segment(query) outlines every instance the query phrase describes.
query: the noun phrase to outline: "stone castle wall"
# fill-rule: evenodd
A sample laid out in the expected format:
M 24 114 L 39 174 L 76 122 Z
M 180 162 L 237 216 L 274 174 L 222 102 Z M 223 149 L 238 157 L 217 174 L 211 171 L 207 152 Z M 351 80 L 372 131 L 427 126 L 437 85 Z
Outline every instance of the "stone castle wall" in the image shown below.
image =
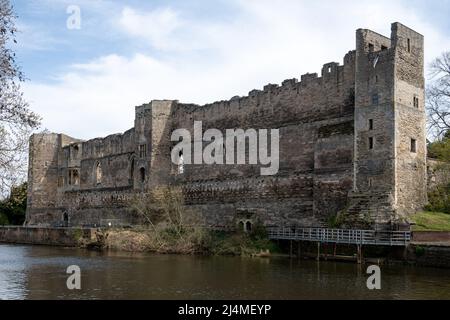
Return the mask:
M 136 108 L 135 127 L 124 134 L 84 142 L 61 135 L 47 135 L 35 136 L 30 140 L 29 205 L 27 222 L 31 225 L 102 225 L 110 223 L 117 225 L 140 223 L 140 219 L 129 210 L 128 201 L 137 193 L 170 184 L 182 186 L 187 205 L 202 213 L 208 225 L 220 227 L 234 226 L 241 218 L 269 225 L 323 226 L 339 212 L 350 207 L 364 209 L 361 203 L 352 206 L 352 195 L 361 200 L 361 191 L 369 192 L 372 198 L 379 193 L 388 198 L 393 198 L 379 214 L 385 215 L 387 211 L 397 212 L 396 176 L 409 177 L 396 163 L 396 149 L 395 128 L 410 114 L 394 107 L 397 49 L 391 46 L 391 40 L 367 30 L 357 30 L 357 49 L 345 55 L 343 65 L 332 62 L 324 65 L 320 76 L 316 74 L 302 75 L 300 81 L 293 79 L 284 81 L 281 86 L 270 84 L 259 90 L 252 90 L 248 96 L 201 106 L 170 101 L 155 101 Z M 280 129 L 280 165 L 278 175 L 262 177 L 259 165 L 186 165 L 183 175 L 178 174 L 176 166 L 172 164 L 170 154 L 175 143 L 169 140 L 173 131 L 182 128 L 193 131 L 194 121 L 202 121 L 203 131 L 214 128 L 224 133 L 226 129 Z M 376 145 L 381 146 L 370 155 L 367 151 L 368 132 L 364 129 L 369 118 L 375 120 Z M 371 83 L 374 76 L 370 68 L 375 57 L 374 52 L 378 52 L 377 83 Z M 379 88 L 379 104 L 375 107 L 369 105 L 373 88 Z M 380 190 L 369 190 L 368 184 L 378 185 Z M 409 95 L 408 87 L 404 86 L 403 94 Z M 420 123 L 410 130 L 421 130 Z M 421 160 L 423 155 L 419 152 L 415 158 Z M 404 134 L 410 136 L 409 128 Z M 39 137 L 44 143 L 36 142 Z M 402 25 L 394 24 L 393 29 Z

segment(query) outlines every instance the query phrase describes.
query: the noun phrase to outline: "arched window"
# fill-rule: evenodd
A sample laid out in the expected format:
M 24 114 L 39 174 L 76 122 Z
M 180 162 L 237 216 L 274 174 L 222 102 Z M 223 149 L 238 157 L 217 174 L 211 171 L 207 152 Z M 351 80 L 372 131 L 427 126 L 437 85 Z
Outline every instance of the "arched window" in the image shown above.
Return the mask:
M 252 230 L 252 223 L 249 221 L 247 221 L 245 227 L 245 231 L 247 232 L 251 232 Z
M 95 172 L 95 180 L 97 185 L 100 184 L 101 184 L 102 180 L 102 172 L 101 163 L 99 162 L 96 163 Z
M 239 231 L 245 231 L 244 228 L 244 223 L 245 222 L 241 221 L 239 223 Z
M 179 157 L 178 170 L 178 174 L 182 175 L 183 173 L 184 175 L 184 161 L 183 152 L 181 151 L 180 150 Z
M 141 183 L 144 183 L 146 178 L 146 172 L 145 168 L 141 168 L 140 171 L 140 179 Z
M 79 146 L 77 145 L 76 144 L 73 148 L 73 152 L 72 157 L 73 159 L 77 159 L 79 154 Z
M 77 186 L 80 184 L 80 180 L 78 170 L 74 170 L 73 173 L 73 184 Z

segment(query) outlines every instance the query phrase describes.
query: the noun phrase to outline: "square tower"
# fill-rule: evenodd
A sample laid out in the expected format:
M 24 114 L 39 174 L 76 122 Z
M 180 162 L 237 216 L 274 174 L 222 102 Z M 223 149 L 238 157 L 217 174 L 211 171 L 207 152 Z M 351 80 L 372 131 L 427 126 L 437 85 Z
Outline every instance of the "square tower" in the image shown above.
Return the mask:
M 424 206 L 426 202 L 426 119 L 424 103 L 424 39 L 422 35 L 398 23 L 393 23 L 391 38 L 387 38 L 372 31 L 363 29 L 357 30 L 355 101 L 355 130 L 354 197 L 359 200 L 352 204 L 363 214 L 376 224 L 397 223 L 405 220 Z

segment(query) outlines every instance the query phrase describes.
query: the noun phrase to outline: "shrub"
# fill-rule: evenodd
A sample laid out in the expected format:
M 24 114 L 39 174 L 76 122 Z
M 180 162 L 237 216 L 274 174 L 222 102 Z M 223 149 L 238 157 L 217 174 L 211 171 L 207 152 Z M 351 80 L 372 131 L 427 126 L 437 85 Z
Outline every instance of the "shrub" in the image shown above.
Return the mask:
M 143 218 L 149 228 L 147 240 L 148 240 L 147 247 L 148 251 L 163 253 L 183 253 L 187 254 L 204 252 L 208 243 L 210 242 L 208 233 L 204 227 L 204 222 L 201 216 L 193 210 L 187 208 L 184 204 L 184 197 L 181 188 L 171 186 L 159 188 L 147 193 L 136 196 L 130 203 L 131 210 Z
M 416 246 L 415 249 L 415 253 L 417 257 L 421 257 L 424 256 L 425 252 L 425 249 L 424 248 L 420 246 Z
M 0 213 L 0 226 L 4 226 L 9 224 L 9 220 L 8 220 L 7 216 L 2 213 Z
M 429 203 L 425 208 L 427 211 L 440 212 L 450 214 L 450 183 L 448 184 L 439 186 L 432 191 L 428 193 Z

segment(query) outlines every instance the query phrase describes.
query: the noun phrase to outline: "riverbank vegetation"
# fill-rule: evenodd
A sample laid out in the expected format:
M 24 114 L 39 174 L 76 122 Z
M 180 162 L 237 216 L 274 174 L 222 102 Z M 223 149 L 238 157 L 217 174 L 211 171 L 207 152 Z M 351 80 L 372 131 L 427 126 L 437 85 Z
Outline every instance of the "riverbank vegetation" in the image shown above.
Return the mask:
M 173 230 L 161 228 L 158 232 L 150 229 L 144 229 L 123 230 L 117 229 L 107 231 L 107 236 L 103 248 L 120 251 L 135 252 L 148 252 L 161 254 L 214 255 L 247 256 L 266 256 L 279 251 L 275 243 L 271 242 L 264 233 L 225 232 L 202 230 L 188 230 L 182 235 L 174 233 Z
M 130 209 L 143 219 L 144 226 L 138 229 L 131 229 L 127 230 L 119 229 L 107 231 L 107 236 L 102 236 L 104 243 L 100 246 L 114 250 L 138 252 L 150 252 L 164 254 L 196 254 L 245 256 L 264 255 L 277 251 L 276 245 L 269 240 L 263 227 L 255 225 L 249 233 L 242 230 L 222 231 L 215 231 L 205 228 L 206 224 L 201 215 L 193 209 L 189 209 L 184 206 L 184 200 L 182 190 L 174 187 L 163 187 L 146 194 L 136 195 L 130 204 Z
M 27 184 L 25 183 L 17 187 L 13 187 L 10 194 L 7 198 L 0 202 L 0 225 L 23 225 L 25 220 L 27 200 Z

